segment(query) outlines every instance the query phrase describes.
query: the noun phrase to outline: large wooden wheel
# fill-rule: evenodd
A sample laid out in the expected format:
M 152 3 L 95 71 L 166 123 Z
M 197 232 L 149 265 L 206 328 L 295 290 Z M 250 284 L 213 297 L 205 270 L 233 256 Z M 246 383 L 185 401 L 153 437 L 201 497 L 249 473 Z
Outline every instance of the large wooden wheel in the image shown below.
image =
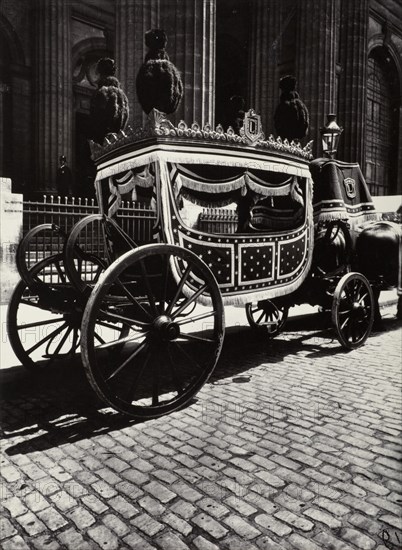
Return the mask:
M 55 224 L 45 223 L 47 224 L 41 224 L 29 230 L 20 242 L 17 249 L 16 258 L 17 269 L 21 277 L 29 287 L 35 283 L 32 268 L 46 258 L 54 257 L 61 253 L 66 239 L 66 235 L 64 231 Z
M 108 268 L 92 292 L 83 316 L 82 329 L 82 358 L 90 383 L 100 398 L 115 409 L 135 418 L 154 418 L 173 411 L 186 404 L 209 378 L 219 358 L 224 336 L 224 314 L 222 300 L 216 280 L 207 266 L 191 251 L 173 245 L 151 244 L 126 253 Z M 100 326 L 105 323 L 111 325 L 122 322 L 129 332 L 124 338 L 117 334 L 115 340 L 97 346 L 95 334 Z M 105 352 L 117 347 L 121 350 L 120 355 L 110 354 L 106 361 Z
M 64 258 L 62 254 L 58 254 L 49 257 L 36 264 L 29 272 L 28 276 L 30 283 L 29 287 L 23 279 L 17 285 L 12 295 L 7 312 L 7 332 L 13 351 L 23 366 L 30 370 L 48 367 L 57 361 L 72 357 L 78 351 L 80 344 L 80 330 L 85 301 L 84 297 L 69 283 L 64 266 Z M 122 338 L 127 334 L 126 329 L 121 322 L 110 327 L 106 324 L 98 329 L 95 335 L 98 344 L 115 338 L 115 330 Z M 112 352 L 120 351 L 116 348 Z
M 342 346 L 347 349 L 354 349 L 360 347 L 366 340 L 370 334 L 372 328 L 374 317 L 374 302 L 373 293 L 370 284 L 366 278 L 360 273 L 350 272 L 342 277 L 336 287 L 333 298 L 332 311 L 332 321 L 339 341 Z
M 278 306 L 273 302 L 269 300 L 264 300 L 256 304 L 246 303 L 246 315 L 250 326 L 254 329 L 263 331 L 271 338 L 277 335 L 282 329 L 287 319 L 289 308 L 286 306 Z
M 62 253 L 44 259 L 35 265 L 29 272 L 30 287 L 23 279 L 18 283 L 12 295 L 7 312 L 7 329 L 10 342 L 15 354 L 23 366 L 29 369 L 47 366 L 55 360 L 74 354 L 79 346 L 79 332 L 82 313 L 68 283 L 64 269 Z

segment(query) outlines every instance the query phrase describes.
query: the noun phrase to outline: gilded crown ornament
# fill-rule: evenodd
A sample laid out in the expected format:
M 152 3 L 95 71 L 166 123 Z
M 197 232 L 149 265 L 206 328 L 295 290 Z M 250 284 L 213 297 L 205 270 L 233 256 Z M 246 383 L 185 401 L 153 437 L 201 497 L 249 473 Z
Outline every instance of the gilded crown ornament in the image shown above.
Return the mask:
M 229 146 L 250 147 L 266 150 L 276 151 L 307 160 L 312 160 L 312 140 L 303 149 L 299 143 L 285 139 L 275 138 L 272 134 L 266 139 L 262 129 L 260 116 L 251 108 L 245 115 L 244 122 L 239 135 L 230 127 L 225 131 L 220 124 L 213 128 L 211 124 L 207 122 L 203 127 L 194 121 L 189 127 L 184 121 L 180 121 L 176 126 L 168 120 L 165 114 L 156 109 L 152 109 L 148 116 L 147 122 L 143 128 L 134 129 L 130 126 L 116 134 L 108 135 L 102 146 L 94 142 L 90 142 L 93 161 L 123 146 L 147 139 L 159 137 L 174 141 L 180 140 L 199 143 L 203 142 L 225 144 Z

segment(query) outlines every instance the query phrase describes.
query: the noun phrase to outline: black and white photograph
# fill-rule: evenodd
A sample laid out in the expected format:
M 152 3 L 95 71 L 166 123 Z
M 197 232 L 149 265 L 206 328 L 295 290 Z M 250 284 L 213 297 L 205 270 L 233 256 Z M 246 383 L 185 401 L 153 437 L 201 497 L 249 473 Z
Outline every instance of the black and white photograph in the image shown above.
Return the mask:
M 0 0 L 0 549 L 13 550 L 402 550 L 402 0 Z

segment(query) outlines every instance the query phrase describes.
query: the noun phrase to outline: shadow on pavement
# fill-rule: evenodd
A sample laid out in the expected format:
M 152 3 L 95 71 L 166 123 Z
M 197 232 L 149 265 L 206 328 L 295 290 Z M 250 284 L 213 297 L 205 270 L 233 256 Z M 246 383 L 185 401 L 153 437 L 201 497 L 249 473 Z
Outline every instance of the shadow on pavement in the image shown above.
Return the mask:
M 99 400 L 90 386 L 78 355 L 72 362 L 55 364 L 50 369 L 39 369 L 31 373 L 20 367 L 7 368 L 5 373 L 0 372 L 0 382 L 2 402 L 0 418 L 0 426 L 3 442 L 13 439 L 10 448 L 3 444 L 3 448 L 8 455 L 26 454 L 102 434 L 138 423 L 107 407 Z M 302 352 L 312 359 L 346 353 L 338 343 L 328 317 L 321 314 L 290 318 L 285 327 L 285 331 L 270 341 L 263 333 L 253 331 L 247 326 L 228 327 L 221 356 L 209 383 L 215 384 L 226 379 L 230 383 L 248 382 L 247 371 L 257 365 L 268 363 L 279 363 L 285 361 L 287 356 Z M 396 330 L 400 325 L 400 321 L 391 318 L 383 320 L 387 331 Z M 370 338 L 378 338 L 382 333 L 375 333 Z

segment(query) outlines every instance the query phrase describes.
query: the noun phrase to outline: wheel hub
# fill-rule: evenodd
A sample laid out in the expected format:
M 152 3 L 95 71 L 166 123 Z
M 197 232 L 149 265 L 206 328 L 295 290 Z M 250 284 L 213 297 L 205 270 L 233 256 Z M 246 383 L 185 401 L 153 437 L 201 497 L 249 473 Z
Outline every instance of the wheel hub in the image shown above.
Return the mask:
M 165 315 L 163 315 L 156 318 L 154 322 L 154 330 L 163 341 L 171 341 L 176 339 L 180 334 L 180 326 L 169 317 Z
M 358 302 L 353 302 L 352 307 L 352 314 L 355 319 L 361 318 L 364 314 L 364 309 L 363 305 Z

